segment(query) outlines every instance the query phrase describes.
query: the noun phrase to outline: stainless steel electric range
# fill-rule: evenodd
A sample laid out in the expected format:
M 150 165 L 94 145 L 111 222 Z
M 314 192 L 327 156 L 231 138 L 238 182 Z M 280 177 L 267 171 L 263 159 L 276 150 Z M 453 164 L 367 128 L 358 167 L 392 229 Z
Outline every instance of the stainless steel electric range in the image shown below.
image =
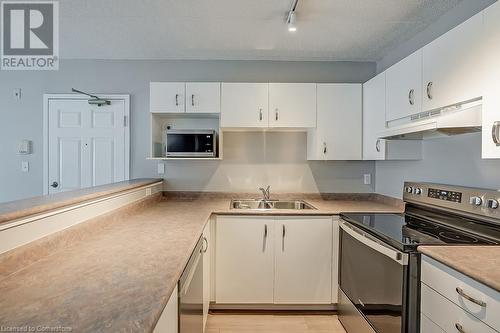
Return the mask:
M 498 191 L 425 183 L 414 183 L 406 182 L 403 196 L 406 206 L 404 214 L 341 214 L 340 227 L 339 318 L 348 333 L 420 333 L 419 325 L 420 297 L 420 255 L 417 251 L 418 245 L 500 245 L 500 192 Z

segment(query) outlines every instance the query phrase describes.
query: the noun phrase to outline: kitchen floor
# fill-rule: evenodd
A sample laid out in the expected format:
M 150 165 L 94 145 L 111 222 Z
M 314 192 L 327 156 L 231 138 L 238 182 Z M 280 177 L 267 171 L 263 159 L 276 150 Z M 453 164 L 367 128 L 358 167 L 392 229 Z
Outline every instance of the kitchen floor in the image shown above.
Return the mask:
M 260 314 L 256 315 L 252 314 L 210 314 L 209 316 L 205 333 L 249 333 L 253 332 L 266 333 L 345 333 L 345 331 L 335 315 L 312 315 Z

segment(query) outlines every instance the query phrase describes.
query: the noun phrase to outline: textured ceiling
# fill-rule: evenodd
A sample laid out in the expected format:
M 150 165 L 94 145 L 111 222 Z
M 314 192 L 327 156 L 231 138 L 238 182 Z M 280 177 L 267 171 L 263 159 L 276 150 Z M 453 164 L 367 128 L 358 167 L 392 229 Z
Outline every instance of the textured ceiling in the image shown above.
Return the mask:
M 241 59 L 377 61 L 401 42 L 413 36 L 463 0 L 300 0 L 297 11 L 297 33 L 289 33 L 284 22 L 285 14 L 292 0 L 61 0 L 60 5 L 61 10 L 60 33 L 60 52 L 62 58 L 121 59 Z

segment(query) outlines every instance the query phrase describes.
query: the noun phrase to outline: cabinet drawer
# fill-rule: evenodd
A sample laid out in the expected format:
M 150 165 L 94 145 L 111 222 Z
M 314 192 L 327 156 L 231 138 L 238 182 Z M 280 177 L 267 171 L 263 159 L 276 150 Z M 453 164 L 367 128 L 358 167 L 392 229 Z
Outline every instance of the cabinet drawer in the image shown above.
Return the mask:
M 495 333 L 495 331 L 480 320 L 447 299 L 423 283 L 421 285 L 421 312 L 445 331 L 448 332 L 460 332 L 461 328 L 463 332 L 486 333 Z M 424 329 L 422 332 L 428 333 Z
M 423 333 L 447 333 L 444 331 L 437 325 L 433 322 L 426 316 L 423 314 L 421 314 L 421 327 L 420 331 Z
M 494 328 L 500 331 L 500 293 L 443 264 L 440 263 L 426 256 L 423 256 L 422 265 L 422 274 L 421 278 L 422 282 L 429 286 L 458 306 L 470 313 L 482 321 Z M 478 301 L 486 303 L 484 307 L 467 299 L 464 294 L 469 296 Z M 463 291 L 462 295 L 456 290 Z

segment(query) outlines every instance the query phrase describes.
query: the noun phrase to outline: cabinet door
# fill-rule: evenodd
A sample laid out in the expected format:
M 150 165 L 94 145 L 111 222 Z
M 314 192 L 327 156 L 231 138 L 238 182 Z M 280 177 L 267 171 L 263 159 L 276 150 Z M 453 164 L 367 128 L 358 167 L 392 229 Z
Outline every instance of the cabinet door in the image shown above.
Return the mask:
M 186 84 L 186 112 L 195 113 L 220 113 L 220 82 L 190 82 Z
M 500 68 L 499 64 L 500 54 L 500 3 L 497 2 L 486 9 L 484 13 L 485 15 L 483 54 L 484 91 L 482 115 L 482 158 L 500 158 L 500 86 L 499 82 L 500 74 Z
M 421 112 L 422 94 L 422 50 L 419 50 L 388 69 L 386 73 L 386 100 L 387 104 L 386 113 L 386 120 L 390 121 L 407 117 L 414 114 Z
M 205 329 L 208 316 L 210 300 L 211 273 L 211 246 L 212 246 L 210 230 L 210 220 L 203 231 L 203 239 L 204 243 L 203 252 L 203 326 Z
M 150 112 L 159 113 L 181 113 L 185 111 L 185 83 L 181 82 L 150 82 Z
M 435 40 L 423 48 L 423 103 L 422 107 L 423 111 L 427 111 L 479 98 L 483 95 L 482 86 L 482 73 L 478 65 L 480 61 L 483 23 L 483 13 L 481 12 Z
M 312 128 L 316 127 L 316 84 L 312 83 L 269 83 L 269 127 L 294 128 Z
M 268 127 L 268 97 L 269 83 L 222 83 L 221 112 L 221 127 L 232 128 L 237 128 Z
M 276 219 L 275 232 L 275 249 L 276 255 L 274 299 L 275 304 L 331 304 L 332 270 L 332 218 L 298 217 Z
M 239 217 L 229 216 L 218 216 L 216 224 L 216 302 L 225 304 L 236 303 L 273 303 L 274 257 L 274 244 L 273 240 L 274 228 L 274 221 L 268 218 L 243 216 Z
M 386 94 L 386 73 L 383 72 L 363 85 L 363 160 L 385 160 L 385 151 L 386 145 L 384 140 L 377 138 L 385 128 Z
M 169 300 L 155 326 L 153 333 L 178 333 L 178 287 L 176 286 L 169 299 Z
M 362 158 L 362 89 L 360 84 L 317 84 L 317 128 L 308 130 L 308 149 L 307 154 L 308 160 L 358 160 Z

